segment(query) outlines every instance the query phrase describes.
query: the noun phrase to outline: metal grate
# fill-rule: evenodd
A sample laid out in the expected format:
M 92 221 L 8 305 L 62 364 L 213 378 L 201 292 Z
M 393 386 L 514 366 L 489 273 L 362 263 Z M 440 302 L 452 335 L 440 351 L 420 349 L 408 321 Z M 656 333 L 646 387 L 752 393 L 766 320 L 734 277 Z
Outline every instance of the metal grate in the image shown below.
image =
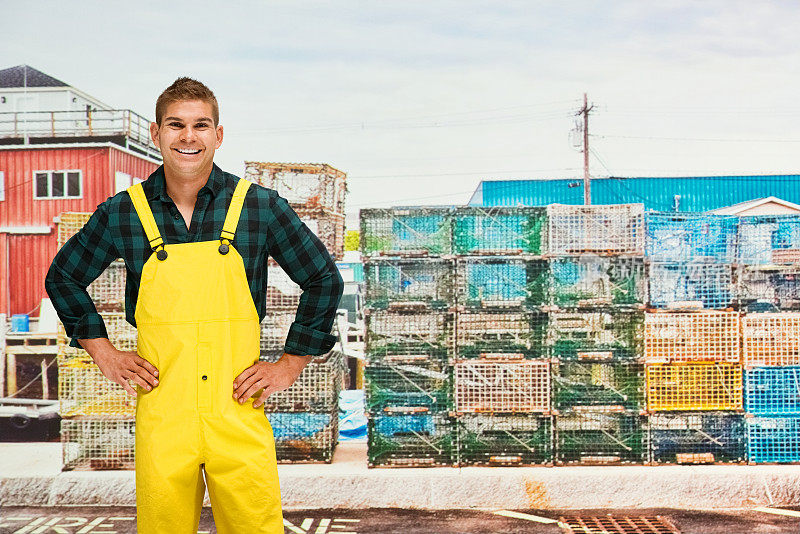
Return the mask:
M 644 264 L 642 258 L 610 258 L 588 255 L 587 256 L 558 258 L 550 261 L 551 284 L 550 304 L 562 308 L 577 307 L 581 308 L 615 306 L 643 306 L 646 300 L 645 289 Z
M 453 313 L 437 310 L 418 312 L 383 310 L 376 311 L 367 309 L 365 317 L 366 338 L 365 344 L 368 361 L 403 362 L 410 362 L 428 359 L 446 362 L 453 349 Z
M 543 260 L 527 259 L 511 256 L 498 256 L 488 257 L 472 256 L 459 258 L 456 264 L 456 299 L 459 305 L 471 308 L 516 308 L 521 306 L 536 307 L 546 303 L 546 294 L 549 283 L 547 262 Z
M 515 363 L 506 361 L 473 360 L 457 362 L 454 366 L 455 408 L 457 413 L 528 413 L 533 412 L 550 413 L 550 360 L 532 360 Z
M 743 346 L 743 363 L 745 367 L 758 366 L 769 366 L 800 365 L 800 313 L 762 313 L 746 315 L 742 320 Z
M 649 363 L 659 363 L 701 361 L 713 361 L 739 363 L 741 359 L 740 350 L 740 320 L 738 312 L 700 312 L 698 313 L 646 313 L 644 333 L 645 361 Z
M 750 265 L 759 265 L 789 263 L 796 263 L 800 257 L 800 218 L 796 215 L 764 216 L 766 215 L 741 217 L 739 227 L 739 263 Z
M 701 362 L 703 363 L 656 364 L 646 364 L 647 396 L 647 407 L 648 411 L 742 410 L 743 402 L 742 367 L 738 364 Z
M 457 254 L 506 254 L 517 253 L 539 255 L 543 252 L 544 238 L 543 234 L 546 230 L 546 209 L 541 207 L 482 207 L 473 206 L 456 208 L 453 224 L 453 252 Z
M 647 230 L 646 255 L 652 262 L 683 262 L 696 261 L 710 263 L 734 263 L 736 258 L 738 218 L 734 216 L 699 213 L 648 212 L 645 217 Z
M 494 357 L 503 357 L 511 359 L 524 358 L 537 358 L 546 356 L 547 314 L 527 311 L 475 310 L 465 310 L 456 314 L 456 354 L 458 358 L 463 359 Z
M 605 516 L 571 516 L 561 517 L 559 521 L 566 534 L 681 534 L 679 530 L 664 516 L 623 516 L 609 514 Z
M 372 258 L 364 262 L 364 274 L 366 285 L 365 304 L 374 309 L 405 307 L 423 308 L 427 307 L 444 308 L 454 304 L 454 268 L 452 260 L 432 258 L 402 259 L 396 258 Z
M 745 408 L 748 413 L 756 415 L 781 416 L 792 415 L 800 415 L 800 366 L 785 366 L 781 367 L 758 367 L 747 370 L 745 376 L 746 403 Z
M 548 242 L 547 253 L 551 255 L 570 255 L 588 253 L 641 256 L 644 252 L 644 204 L 627 204 L 583 206 L 552 204 L 547 207 L 548 221 Z
M 650 263 L 648 273 L 650 306 L 656 308 L 685 308 L 726 309 L 734 303 L 735 291 L 732 266 L 712 263 Z
M 570 313 L 559 312 L 549 314 L 548 331 L 548 344 L 551 348 L 552 357 L 563 360 L 578 360 L 587 359 L 594 360 L 601 358 L 620 360 L 625 359 L 629 360 L 641 357 L 644 312 L 632 311 L 604 311 L 602 312 Z
M 741 307 L 747 309 L 755 308 L 759 311 L 763 309 L 782 310 L 800 310 L 800 265 L 787 265 L 745 266 L 739 270 L 738 281 L 738 299 Z
M 63 470 L 105 470 L 134 469 L 135 423 L 133 417 L 103 416 L 85 416 L 61 420 L 61 433 Z
M 385 254 L 389 255 L 406 254 L 439 255 L 452 253 L 451 217 L 452 207 L 418 207 L 416 208 L 360 209 L 360 250 L 364 256 Z

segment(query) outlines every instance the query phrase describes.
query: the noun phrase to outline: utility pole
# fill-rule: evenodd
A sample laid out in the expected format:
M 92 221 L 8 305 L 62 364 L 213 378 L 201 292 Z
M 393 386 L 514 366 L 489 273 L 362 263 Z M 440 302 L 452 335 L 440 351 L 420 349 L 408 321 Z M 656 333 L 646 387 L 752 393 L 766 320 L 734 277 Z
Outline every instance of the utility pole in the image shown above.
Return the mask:
M 588 127 L 589 114 L 593 109 L 594 106 L 588 106 L 587 98 L 587 94 L 584 92 L 584 102 L 583 107 L 578 113 L 578 115 L 583 115 L 583 143 L 584 165 L 584 205 L 591 205 L 591 181 L 589 173 L 589 138 Z

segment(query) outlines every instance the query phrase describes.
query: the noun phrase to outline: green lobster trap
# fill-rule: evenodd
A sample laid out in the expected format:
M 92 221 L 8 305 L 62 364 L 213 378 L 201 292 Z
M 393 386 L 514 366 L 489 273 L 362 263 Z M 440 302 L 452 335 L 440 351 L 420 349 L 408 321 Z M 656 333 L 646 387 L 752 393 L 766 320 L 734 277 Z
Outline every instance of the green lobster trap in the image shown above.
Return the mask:
M 597 412 L 579 412 L 555 417 L 556 464 L 597 464 L 644 463 L 648 457 L 648 440 L 644 416 L 619 413 Z
M 364 264 L 364 272 L 366 283 L 365 305 L 373 309 L 413 308 L 418 309 L 430 308 L 441 309 L 454 305 L 454 265 L 452 260 L 435 258 L 381 258 L 368 259 Z
M 577 308 L 627 307 L 643 308 L 646 301 L 646 291 L 644 263 L 642 258 L 604 257 L 592 255 L 556 258 L 550 260 L 550 304 L 562 309 Z
M 440 255 L 452 253 L 452 207 L 416 207 L 360 210 L 360 248 L 363 256 L 384 255 Z
M 447 362 L 453 351 L 454 343 L 454 317 L 452 312 L 441 310 L 416 311 L 410 310 L 373 310 L 367 309 L 365 315 L 365 348 L 367 360 L 371 362 L 404 363 L 431 360 Z
M 645 409 L 645 381 L 643 364 L 632 362 L 604 362 L 568 361 L 553 364 L 554 406 L 558 412 L 589 410 L 596 411 L 620 412 L 627 411 L 639 412 Z
M 454 464 L 456 454 L 453 421 L 447 414 L 415 413 L 388 415 L 373 415 L 368 420 L 368 467 L 382 466 L 387 467 L 412 467 L 449 466 Z
M 493 254 L 520 254 L 541 255 L 545 244 L 544 233 L 547 228 L 546 207 L 487 207 L 469 206 L 456 208 L 453 217 L 453 252 L 460 255 Z
M 456 262 L 456 300 L 459 306 L 471 308 L 535 308 L 546 304 L 549 283 L 548 264 L 545 260 L 511 256 L 471 256 L 467 257 L 459 257 Z
M 370 413 L 382 413 L 387 414 L 417 410 L 434 412 L 447 410 L 452 407 L 451 394 L 452 388 L 451 384 L 450 369 L 446 366 L 434 361 L 421 361 L 421 362 L 401 364 L 383 364 L 371 363 L 364 369 L 366 397 L 366 410 Z
M 458 441 L 458 464 L 464 466 L 474 465 L 487 466 L 511 466 L 551 464 L 553 460 L 552 417 L 533 414 L 511 415 L 477 414 L 463 414 L 456 419 L 456 433 Z
M 531 359 L 547 357 L 546 342 L 548 314 L 533 311 L 487 310 L 473 310 L 465 309 L 456 314 L 455 356 L 460 359 L 491 358 L 502 358 L 515 359 L 520 358 Z
M 642 356 L 642 335 L 644 319 L 644 312 L 635 311 L 607 310 L 580 313 L 556 312 L 549 314 L 547 342 L 551 349 L 551 357 L 561 360 L 635 360 Z

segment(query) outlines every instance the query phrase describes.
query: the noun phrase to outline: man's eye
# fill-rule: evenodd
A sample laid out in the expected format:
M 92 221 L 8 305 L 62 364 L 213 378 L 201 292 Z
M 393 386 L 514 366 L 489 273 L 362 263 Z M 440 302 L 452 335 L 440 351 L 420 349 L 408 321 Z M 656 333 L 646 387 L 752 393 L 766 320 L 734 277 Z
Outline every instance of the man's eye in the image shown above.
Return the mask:
M 173 122 L 168 125 L 172 127 L 176 127 L 180 128 L 184 126 L 180 123 Z
M 206 123 L 198 123 L 196 126 L 196 128 L 203 128 L 208 127 L 208 124 Z

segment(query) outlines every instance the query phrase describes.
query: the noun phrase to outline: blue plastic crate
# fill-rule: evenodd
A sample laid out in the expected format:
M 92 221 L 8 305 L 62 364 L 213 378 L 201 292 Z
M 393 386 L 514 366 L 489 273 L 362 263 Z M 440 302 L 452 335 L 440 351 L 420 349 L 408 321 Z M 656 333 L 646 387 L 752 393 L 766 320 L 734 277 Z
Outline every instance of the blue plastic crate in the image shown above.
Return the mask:
M 693 301 L 698 301 L 702 303 L 704 309 L 725 309 L 733 303 L 735 296 L 733 280 L 733 269 L 731 265 L 727 265 L 708 263 L 651 263 L 648 268 L 649 298 L 651 307 L 658 308 L 665 308 L 676 302 Z
M 739 246 L 738 255 L 740 264 L 754 265 L 793 263 L 800 249 L 800 216 L 796 215 L 767 216 L 763 215 L 742 217 L 739 226 Z
M 750 414 L 778 416 L 787 415 L 800 415 L 800 366 L 772 366 L 770 367 L 757 367 L 747 370 L 745 376 L 745 409 Z
M 703 213 L 647 212 L 645 216 L 646 233 L 645 254 L 651 261 L 668 262 L 683 262 L 696 260 L 709 262 L 732 263 L 736 260 L 736 250 L 738 223 L 738 218 L 734 216 L 717 215 Z
M 800 462 L 800 418 L 792 417 L 756 417 L 747 419 L 748 441 L 748 458 L 751 462 L 760 463 L 779 463 Z

